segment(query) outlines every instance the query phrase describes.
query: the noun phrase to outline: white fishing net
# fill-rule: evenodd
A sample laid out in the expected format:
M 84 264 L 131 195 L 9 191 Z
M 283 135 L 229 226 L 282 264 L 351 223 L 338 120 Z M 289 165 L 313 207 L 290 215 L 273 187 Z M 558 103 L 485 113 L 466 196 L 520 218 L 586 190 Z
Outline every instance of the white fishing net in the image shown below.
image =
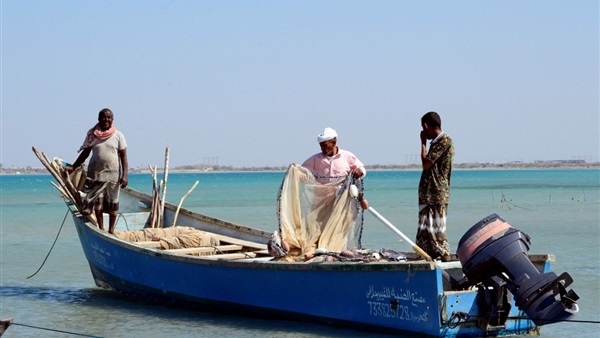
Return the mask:
M 353 183 L 362 193 L 362 180 L 353 178 L 349 175 L 334 182 L 323 184 L 319 183 L 311 171 L 297 164 L 291 164 L 287 171 L 281 187 L 278 199 L 279 237 L 289 245 L 287 256 L 294 260 L 301 260 L 306 254 L 314 253 L 316 249 L 324 249 L 328 251 L 339 252 L 345 250 L 360 249 L 363 220 L 363 212 L 357 199 L 351 196 L 349 189 Z

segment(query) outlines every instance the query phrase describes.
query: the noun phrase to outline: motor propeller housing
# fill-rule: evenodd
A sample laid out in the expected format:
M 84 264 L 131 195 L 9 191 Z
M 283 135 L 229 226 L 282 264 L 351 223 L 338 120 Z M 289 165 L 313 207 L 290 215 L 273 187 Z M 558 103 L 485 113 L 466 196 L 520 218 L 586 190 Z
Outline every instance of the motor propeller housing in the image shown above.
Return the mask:
M 457 255 L 463 267 L 463 271 L 467 279 L 467 285 L 474 285 L 480 283 L 494 285 L 492 278 L 500 278 L 504 280 L 508 288 L 513 295 L 518 308 L 526 313 L 531 320 L 537 325 L 542 325 L 567 320 L 579 310 L 576 302 L 579 298 L 575 291 L 566 289 L 574 281 L 568 273 L 564 273 L 559 276 L 552 272 L 540 273 L 527 256 L 530 246 L 530 237 L 522 232 L 514 228 L 497 214 L 493 214 L 480 221 L 464 234 L 459 242 Z

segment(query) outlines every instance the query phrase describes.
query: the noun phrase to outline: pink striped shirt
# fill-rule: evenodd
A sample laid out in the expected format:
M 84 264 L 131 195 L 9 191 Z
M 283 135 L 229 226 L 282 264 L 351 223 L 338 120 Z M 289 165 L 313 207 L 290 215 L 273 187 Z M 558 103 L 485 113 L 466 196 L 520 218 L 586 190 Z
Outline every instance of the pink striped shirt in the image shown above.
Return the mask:
M 338 153 L 331 157 L 327 157 L 321 152 L 317 153 L 306 160 L 302 165 L 304 167 L 310 169 L 317 178 L 320 183 L 328 183 L 336 180 L 344 176 L 358 167 L 366 176 L 366 170 L 363 163 L 351 152 L 338 148 Z

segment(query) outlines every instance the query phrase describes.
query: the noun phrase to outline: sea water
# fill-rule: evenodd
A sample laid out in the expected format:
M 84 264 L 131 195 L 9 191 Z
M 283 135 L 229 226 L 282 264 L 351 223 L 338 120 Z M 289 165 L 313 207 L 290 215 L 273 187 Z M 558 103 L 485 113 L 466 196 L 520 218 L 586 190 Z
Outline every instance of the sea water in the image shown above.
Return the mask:
M 298 321 L 250 317 L 174 308 L 125 298 L 95 286 L 70 216 L 60 195 L 49 182 L 54 180 L 50 175 L 0 176 L 0 225 L 1 231 L 0 254 L 0 318 L 13 318 L 15 322 L 2 337 L 59 337 L 82 336 L 114 337 L 372 337 L 373 333 Z M 600 169 L 571 169 L 567 170 L 457 170 L 453 171 L 447 234 L 454 252 L 463 233 L 485 216 L 497 213 L 513 226 L 531 236 L 531 253 L 550 253 L 557 257 L 551 268 L 557 275 L 567 271 L 574 279 L 572 287 L 579 295 L 580 312 L 569 322 L 548 325 L 541 328 L 542 337 L 597 337 L 600 327 Z M 276 202 L 284 172 L 238 172 L 234 173 L 172 173 L 167 176 L 167 201 L 217 218 L 273 232 L 277 226 Z M 419 171 L 370 171 L 365 179 L 365 195 L 371 206 L 409 237 L 414 239 L 416 232 Z M 374 217 L 366 212 L 362 243 L 365 248 L 411 251 L 410 246 Z M 152 180 L 149 174 L 130 174 L 130 187 L 146 192 L 151 192 Z M 197 180 L 199 184 L 186 198 L 182 199 Z

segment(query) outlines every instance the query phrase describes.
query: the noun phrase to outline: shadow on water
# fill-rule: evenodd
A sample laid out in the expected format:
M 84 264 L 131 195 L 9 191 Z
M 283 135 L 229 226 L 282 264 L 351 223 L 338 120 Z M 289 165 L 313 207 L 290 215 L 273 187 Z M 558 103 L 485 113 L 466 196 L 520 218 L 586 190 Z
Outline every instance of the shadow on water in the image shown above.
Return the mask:
M 16 298 L 40 300 L 46 302 L 69 303 L 77 304 L 78 303 L 84 303 L 95 297 L 96 292 L 100 290 L 90 289 L 79 289 L 75 288 L 71 289 L 67 288 L 43 287 L 11 286 L 3 285 L 0 289 L 0 297 L 5 298 Z
M 252 315 L 227 312 L 214 309 L 179 307 L 130 298 L 109 290 L 93 288 L 32 287 L 28 286 L 5 286 L 0 287 L 0 299 L 26 300 L 58 305 L 69 307 L 76 306 L 83 312 L 105 312 L 124 317 L 123 320 L 132 322 L 141 321 L 140 317 L 155 322 L 159 321 L 163 332 L 171 331 L 176 334 L 183 328 L 191 330 L 210 327 L 210 332 L 231 332 L 233 328 L 244 336 L 253 336 L 253 332 L 260 335 L 287 337 L 364 337 L 367 331 L 357 330 L 358 328 L 348 328 L 337 326 L 332 326 L 311 321 L 268 317 L 264 315 L 256 314 Z M 390 337 L 393 335 L 383 332 L 369 332 L 370 337 Z M 393 337 L 417 337 L 409 334 L 400 336 L 396 333 Z M 200 337 L 209 335 L 194 335 Z

